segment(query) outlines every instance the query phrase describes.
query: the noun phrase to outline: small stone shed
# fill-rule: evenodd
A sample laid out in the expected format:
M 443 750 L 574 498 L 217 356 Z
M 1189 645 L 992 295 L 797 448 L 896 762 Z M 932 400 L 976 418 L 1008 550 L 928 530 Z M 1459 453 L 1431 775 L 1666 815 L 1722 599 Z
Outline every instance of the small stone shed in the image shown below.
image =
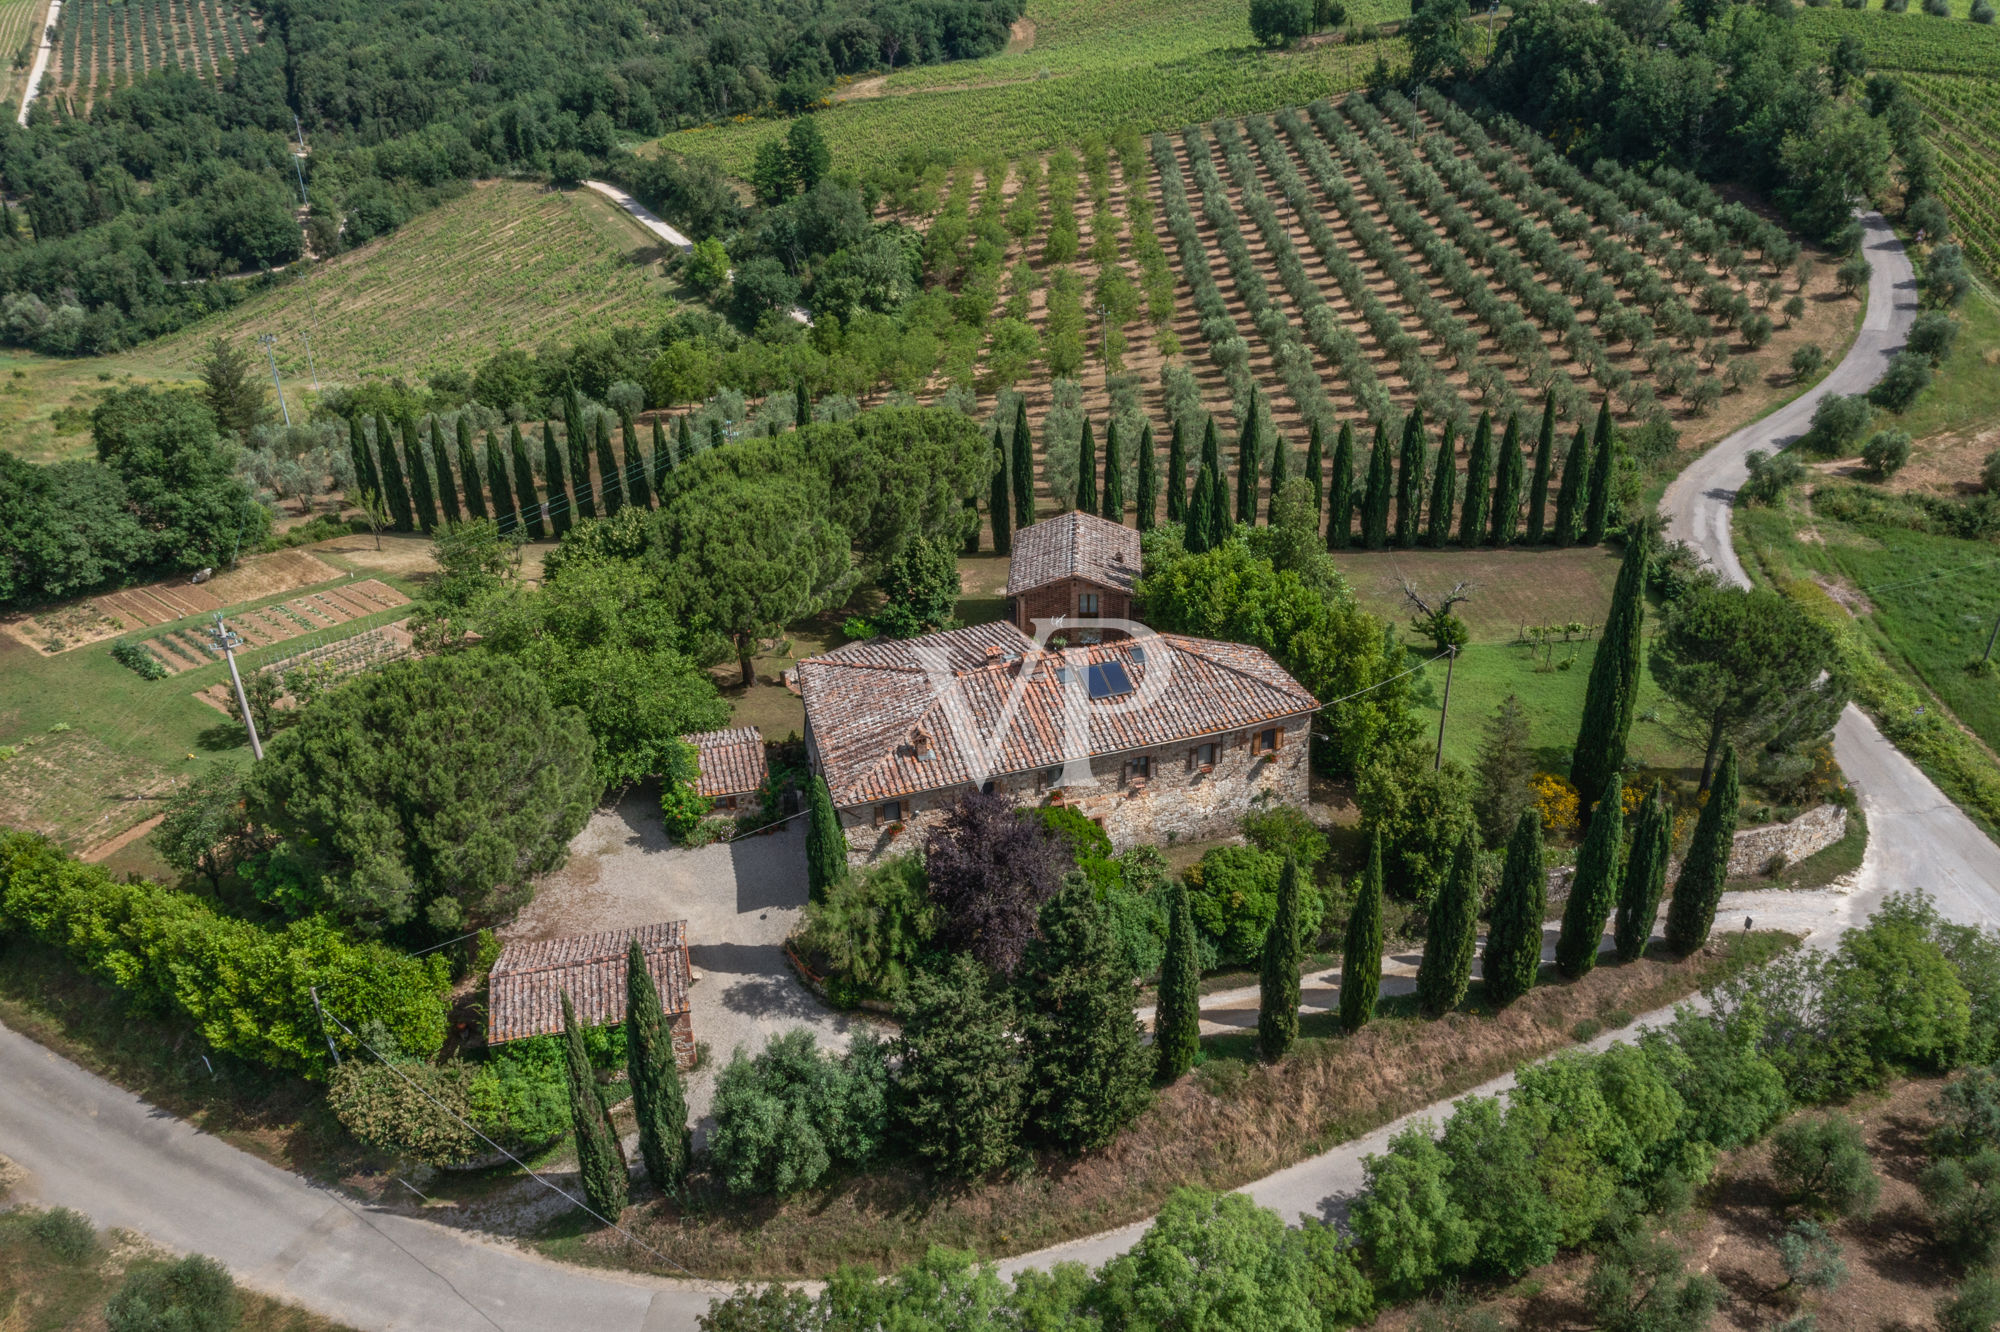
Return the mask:
M 1006 588 L 1007 619 L 1024 633 L 1035 633 L 1035 619 L 1087 620 L 1097 618 L 1129 619 L 1132 593 L 1141 568 L 1141 536 L 1136 530 L 1087 513 L 1072 511 L 1015 532 Z M 1072 641 L 1093 641 L 1107 632 L 1086 628 L 1074 633 Z
M 760 732 L 755 727 L 741 727 L 688 735 L 680 738 L 697 748 L 699 763 L 698 793 L 711 799 L 715 811 L 731 813 L 754 804 L 769 774 L 768 761 Z
M 492 1044 L 562 1032 L 561 995 L 568 993 L 580 1024 L 602 1027 L 625 1019 L 628 946 L 637 940 L 659 995 L 681 1069 L 691 1069 L 696 1058 L 689 999 L 691 979 L 685 921 L 671 921 L 600 933 L 506 945 L 489 974 L 488 1041 Z

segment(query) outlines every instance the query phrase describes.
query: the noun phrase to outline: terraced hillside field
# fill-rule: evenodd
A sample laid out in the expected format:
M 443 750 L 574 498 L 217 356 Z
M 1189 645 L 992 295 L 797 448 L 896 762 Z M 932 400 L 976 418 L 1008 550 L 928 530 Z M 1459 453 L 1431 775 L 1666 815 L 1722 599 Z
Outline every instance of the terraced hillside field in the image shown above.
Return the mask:
M 234 58 L 262 40 L 257 17 L 237 0 L 67 0 L 61 13 L 59 38 L 45 86 L 72 111 L 86 111 L 96 98 L 149 72 L 170 68 L 217 80 Z

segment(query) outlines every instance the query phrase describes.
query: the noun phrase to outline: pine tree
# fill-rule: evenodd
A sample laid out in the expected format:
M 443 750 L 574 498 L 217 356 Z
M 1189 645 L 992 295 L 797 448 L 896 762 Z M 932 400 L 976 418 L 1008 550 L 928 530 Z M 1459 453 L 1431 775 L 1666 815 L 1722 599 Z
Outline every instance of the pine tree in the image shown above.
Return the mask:
M 1266 503 L 1265 521 L 1268 526 L 1273 520 L 1272 508 L 1276 503 L 1289 473 L 1289 462 L 1288 449 L 1284 435 L 1274 428 L 1269 473 L 1269 488 Z
M 1474 840 L 1469 830 L 1458 843 L 1447 878 L 1432 905 L 1416 988 L 1419 1005 L 1429 1016 L 1438 1017 L 1457 1008 L 1469 988 L 1471 964 L 1475 953 L 1479 892 Z
M 1181 421 L 1177 418 L 1172 422 L 1165 486 L 1166 520 L 1171 523 L 1185 521 L 1188 504 L 1187 489 L 1187 462 Z
M 460 522 L 462 516 L 457 489 L 451 467 L 450 450 L 440 421 L 434 415 L 431 419 L 431 455 L 435 470 L 435 481 L 444 519 L 452 523 Z
M 828 890 L 846 880 L 848 869 L 848 843 L 823 776 L 815 776 L 811 782 L 808 796 L 807 859 L 809 898 L 816 903 L 824 903 Z
M 515 476 L 515 494 L 522 521 L 529 539 L 540 539 L 545 535 L 544 522 L 526 447 L 517 422 L 510 426 L 510 446 Z
M 463 479 L 465 503 L 470 517 L 480 520 L 489 516 L 480 478 L 480 470 L 477 464 L 469 413 L 461 411 L 457 423 L 457 446 L 460 475 Z
M 1631 840 L 1613 930 L 1617 959 L 1622 963 L 1637 960 L 1645 951 L 1663 894 L 1672 832 L 1662 784 L 1656 781 L 1651 795 L 1643 805 Z
M 1384 874 L 1380 829 L 1371 835 L 1368 858 L 1346 929 L 1340 987 L 1340 1018 L 1343 1029 L 1352 1034 L 1372 1019 L 1379 994 L 1383 947 L 1383 906 Z
M 1301 929 L 1301 874 L 1295 857 L 1287 856 L 1280 876 L 1275 914 L 1264 944 L 1260 971 L 1259 1046 L 1263 1058 L 1270 1063 L 1280 1061 L 1294 1044 L 1298 1034 L 1301 993 L 1300 967 L 1302 962 Z
M 1168 888 L 1168 934 L 1156 996 L 1155 1017 L 1155 1079 L 1161 1083 L 1172 1083 L 1192 1068 L 1200 1053 L 1199 1014 L 1199 965 L 1193 921 L 1184 881 L 1172 876 Z
M 565 398 L 565 449 L 569 469 L 573 510 L 575 518 L 595 518 L 598 512 L 596 494 L 591 481 L 589 455 L 592 440 L 584 422 L 580 399 L 573 390 Z
M 1415 546 L 1421 531 L 1421 509 L 1426 476 L 1427 456 L 1421 406 L 1414 406 L 1404 422 L 1397 477 L 1395 531 L 1395 545 L 1405 548 Z
M 1212 511 L 1215 477 L 1205 462 L 1197 477 L 1184 524 L 1184 545 L 1190 553 L 1198 554 L 1211 550 L 1214 525 Z
M 614 1130 L 596 1088 L 595 1079 L 569 994 L 565 990 L 561 995 L 564 1051 L 575 1145 L 584 1194 L 591 1210 L 608 1223 L 616 1223 L 629 1199 L 629 1170 L 618 1134 Z
M 795 386 L 795 408 L 794 429 L 802 429 L 812 423 L 812 408 L 809 394 L 804 380 L 800 379 Z
M 628 500 L 633 507 L 646 511 L 652 508 L 648 471 L 638 438 L 636 426 L 629 412 L 621 412 L 621 444 L 623 452 L 624 472 Z
M 1114 415 L 1107 425 L 1105 440 L 1105 457 L 1101 517 L 1113 522 L 1123 524 L 1125 505 L 1122 450 L 1117 421 Z
M 1029 428 L 1025 395 L 1017 395 L 1012 439 L 1013 455 L 1012 497 L 1015 530 L 1032 525 L 1036 520 L 1033 441 Z
M 502 455 L 497 441 L 490 429 L 486 436 L 486 473 L 493 500 L 493 516 L 497 522 L 499 531 L 505 535 L 517 529 L 520 522 L 507 472 L 507 461 Z
M 1061 888 L 1039 911 L 1040 939 L 1030 946 L 1024 960 L 1023 1007 L 1031 1075 L 1030 1120 L 1043 1139 L 1070 1152 L 1090 1151 L 1105 1144 L 1136 1117 L 1150 1099 L 1150 1064 L 1132 1006 L 1133 976 L 1104 903 L 1089 882 L 1078 876 Z
M 1383 422 L 1377 421 L 1361 510 L 1362 544 L 1369 549 L 1380 549 L 1388 543 L 1390 507 L 1393 488 L 1393 468 L 1386 428 Z
M 1525 540 L 1529 545 L 1540 545 L 1545 537 L 1546 515 L 1551 468 L 1554 461 L 1555 400 L 1552 396 L 1546 399 L 1537 439 L 1528 501 Z
M 543 484 L 546 489 L 550 525 L 554 535 L 560 537 L 572 527 L 575 515 L 574 505 L 567 487 L 567 468 L 563 453 L 558 443 L 552 421 L 544 421 L 542 427 L 542 440 L 544 460 Z
M 1308 444 L 1302 473 L 1310 485 L 1315 513 L 1324 518 L 1325 485 L 1322 429 L 1321 421 L 1315 416 L 1309 427 Z
M 1589 488 L 1583 527 L 1583 544 L 1594 546 L 1601 543 L 1604 537 L 1608 515 L 1609 489 L 1613 472 L 1614 448 L 1614 432 L 1608 396 L 1601 404 L 1596 422 L 1592 446 L 1593 458 L 1589 474 Z
M 430 474 L 414 417 L 406 413 L 401 419 L 400 425 L 404 459 L 410 486 L 410 494 L 415 518 L 419 529 L 428 534 L 434 530 L 437 522 L 437 513 Z
M 656 416 L 651 423 L 651 476 L 653 495 L 656 502 L 663 502 L 666 492 L 666 478 L 674 469 L 674 462 L 667 436 L 660 418 Z
M 1424 544 L 1439 548 L 1450 544 L 1452 521 L 1457 512 L 1456 495 L 1458 477 L 1456 461 L 1456 424 L 1448 421 L 1444 428 L 1442 441 L 1437 457 L 1428 510 L 1428 522 Z
M 671 1030 L 663 1013 L 657 988 L 647 969 L 641 945 L 635 939 L 629 944 L 627 962 L 627 998 L 625 1027 L 628 1077 L 638 1129 L 640 1153 L 649 1178 L 664 1195 L 675 1196 L 683 1183 L 692 1150 L 687 1111 Z
M 1260 395 L 1253 387 L 1248 407 L 1241 422 L 1237 452 L 1234 517 L 1235 522 L 1254 525 L 1256 521 L 1256 496 L 1261 446 L 1259 413 Z
M 1079 442 L 1077 477 L 1077 487 L 1073 506 L 1077 511 L 1088 514 L 1096 512 L 1098 506 L 1095 439 L 1090 421 L 1087 416 L 1082 423 Z
M 1482 411 L 1475 432 L 1469 456 L 1458 544 L 1467 548 L 1479 546 L 1485 538 L 1493 458 L 1492 420 L 1490 411 Z
M 1517 534 L 1522 496 L 1523 466 L 1519 436 L 1519 413 L 1510 413 L 1498 455 L 1498 473 L 1494 493 L 1490 542 L 1496 545 L 1513 544 Z
M 392 519 L 392 529 L 399 532 L 412 532 L 415 526 L 409 493 L 389 422 L 385 413 L 376 416 L 376 444 L 384 485 L 384 497 Z
M 1587 494 L 1589 463 L 1589 441 L 1585 427 L 1579 426 L 1565 458 L 1559 485 L 1555 514 L 1555 545 L 1564 548 L 1575 543 L 1581 535 L 1581 502 Z
M 626 500 L 620 471 L 613 450 L 607 415 L 601 413 L 596 416 L 594 436 L 599 488 L 604 514 L 607 518 L 615 516 L 624 505 Z
M 1495 896 L 1483 965 L 1486 998 L 1496 1006 L 1503 1006 L 1531 989 L 1538 977 L 1543 945 L 1543 925 L 1547 907 L 1547 883 L 1540 811 L 1531 807 L 1522 812 L 1508 842 L 1500 883 Z
M 1668 912 L 1665 941 L 1677 954 L 1688 955 L 1702 947 L 1708 938 L 1726 879 L 1738 814 L 1738 764 L 1733 744 L 1725 744 L 1719 769 L 1703 805 L 1686 859 L 1676 880 Z
M 1332 459 L 1326 506 L 1326 533 L 1328 550 L 1344 549 L 1352 539 L 1354 439 L 1351 423 L 1342 422 Z
M 1157 507 L 1157 469 L 1156 446 L 1152 424 L 1149 420 L 1143 424 L 1138 448 L 1135 501 L 1136 505 L 1135 526 L 1141 533 L 1149 531 L 1155 526 Z
M 1622 785 L 1615 774 L 1604 787 L 1579 852 L 1556 948 L 1556 962 L 1563 974 L 1573 980 L 1589 973 L 1596 964 L 1606 922 L 1618 898 L 1622 871 L 1620 853 L 1623 836 Z
M 1650 542 L 1643 526 L 1628 541 L 1610 606 L 1591 667 L 1579 731 L 1573 752 L 1570 780 L 1579 792 L 1594 791 L 1623 769 L 1639 684 Z

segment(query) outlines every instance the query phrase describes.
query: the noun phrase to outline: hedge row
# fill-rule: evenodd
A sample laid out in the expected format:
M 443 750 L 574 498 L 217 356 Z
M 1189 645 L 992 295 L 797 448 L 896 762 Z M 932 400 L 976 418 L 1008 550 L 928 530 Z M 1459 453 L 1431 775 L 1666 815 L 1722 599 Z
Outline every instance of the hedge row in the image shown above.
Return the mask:
M 62 951 L 74 964 L 123 991 L 137 1010 L 188 1020 L 213 1050 L 316 1080 L 326 1077 L 331 1061 L 309 991 L 315 986 L 327 1011 L 354 1028 L 377 1022 L 404 1054 L 430 1059 L 441 1048 L 446 1032 L 449 964 L 440 953 L 419 961 L 377 943 L 352 941 L 322 919 L 299 920 L 276 932 L 220 914 L 198 897 L 153 882 L 120 882 L 101 867 L 81 862 L 42 836 L 18 832 L 0 832 L 0 934 L 29 937 Z M 345 1054 L 359 1047 L 335 1026 L 330 1032 Z

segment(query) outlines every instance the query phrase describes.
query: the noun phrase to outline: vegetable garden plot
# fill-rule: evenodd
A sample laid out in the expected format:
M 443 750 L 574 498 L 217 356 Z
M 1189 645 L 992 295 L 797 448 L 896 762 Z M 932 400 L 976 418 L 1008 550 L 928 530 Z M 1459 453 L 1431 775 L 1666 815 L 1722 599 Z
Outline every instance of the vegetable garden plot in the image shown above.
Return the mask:
M 283 602 L 233 613 L 226 620 L 231 630 L 240 636 L 247 650 L 331 630 L 357 619 L 406 604 L 407 596 L 374 578 L 363 581 L 335 585 Z M 202 628 L 172 630 L 145 641 L 173 674 L 211 663 L 218 658 L 207 647 L 207 634 Z
M 258 674 L 275 676 L 287 689 L 279 698 L 279 707 L 297 703 L 289 688 L 308 680 L 314 690 L 322 690 L 351 677 L 415 655 L 415 649 L 405 621 L 399 621 L 311 647 L 257 667 Z M 226 714 L 231 713 L 231 684 L 224 680 L 196 692 L 195 697 Z

